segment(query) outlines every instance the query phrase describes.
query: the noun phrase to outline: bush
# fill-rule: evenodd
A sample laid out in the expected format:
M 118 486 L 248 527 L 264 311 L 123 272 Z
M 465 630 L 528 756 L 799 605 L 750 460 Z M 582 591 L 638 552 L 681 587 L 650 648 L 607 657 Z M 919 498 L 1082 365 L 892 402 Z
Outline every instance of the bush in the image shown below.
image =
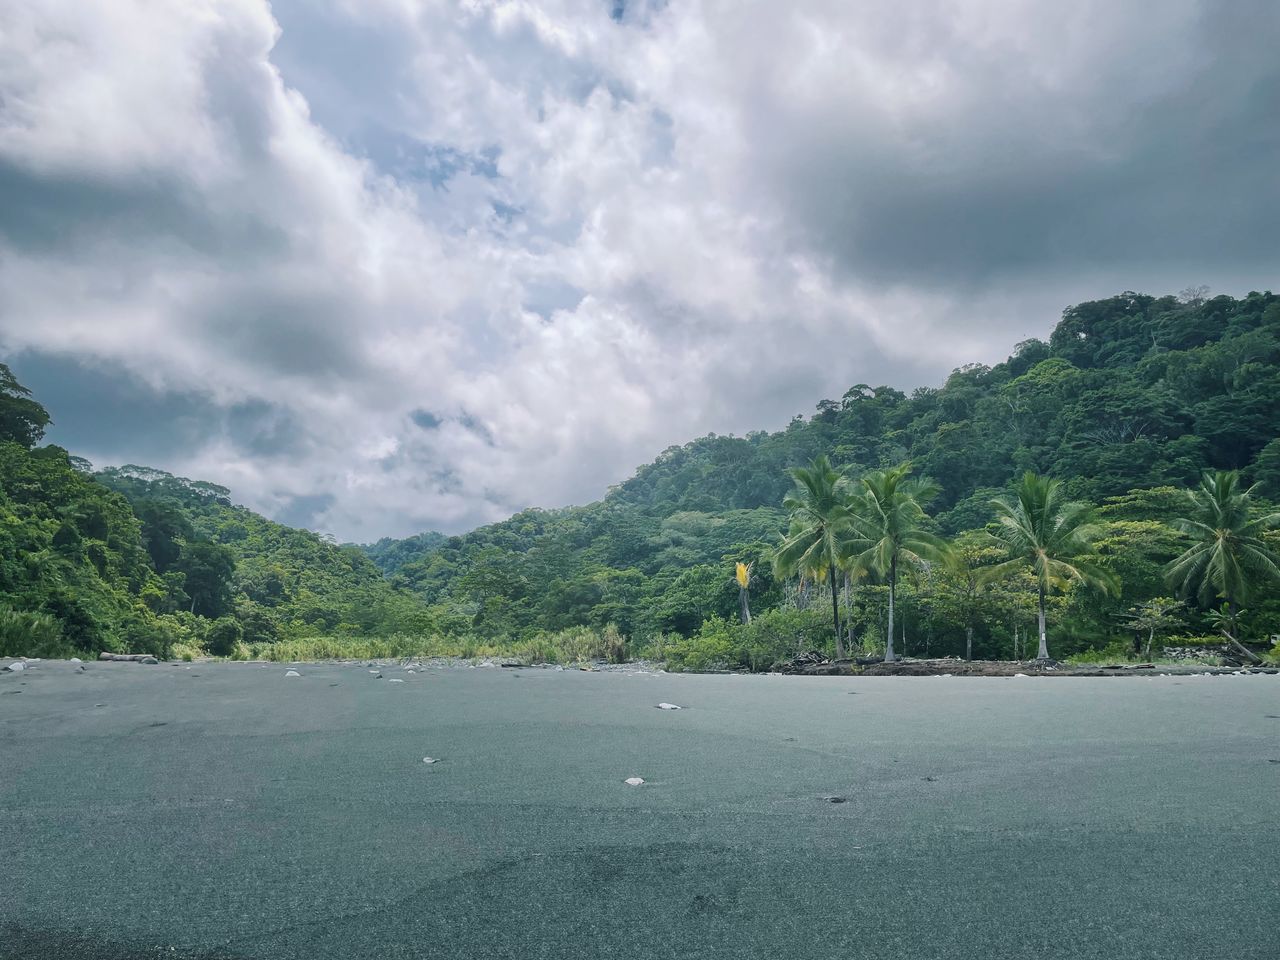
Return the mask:
M 231 617 L 221 617 L 210 624 L 205 635 L 205 647 L 209 653 L 215 656 L 232 656 L 241 644 L 243 637 L 243 632 L 239 623 Z
M 154 617 L 148 615 L 128 622 L 121 632 L 124 650 L 130 653 L 141 654 L 149 654 L 162 659 L 167 659 L 171 656 L 174 645 L 186 639 L 186 633 L 175 619 L 166 616 Z
M 1112 642 L 1100 649 L 1092 648 L 1077 652 L 1067 657 L 1064 662 L 1070 665 L 1081 665 L 1131 662 L 1134 658 L 1132 641 L 1126 639 Z
M 44 658 L 70 657 L 74 652 L 70 645 L 63 640 L 60 622 L 48 614 L 16 611 L 9 608 L 0 608 L 0 656 L 13 657 L 22 656 Z

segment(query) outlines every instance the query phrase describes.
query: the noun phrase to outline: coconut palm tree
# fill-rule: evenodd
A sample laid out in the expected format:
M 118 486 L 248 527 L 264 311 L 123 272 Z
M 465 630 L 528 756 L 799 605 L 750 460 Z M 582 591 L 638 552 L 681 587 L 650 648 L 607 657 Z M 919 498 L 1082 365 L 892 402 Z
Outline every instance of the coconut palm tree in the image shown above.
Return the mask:
M 1028 570 L 1034 575 L 1037 583 L 1039 640 L 1038 659 L 1049 660 L 1046 629 L 1046 599 L 1052 589 L 1065 587 L 1072 582 L 1110 592 L 1118 591 L 1118 580 L 1112 573 L 1091 563 L 1090 558 L 1096 551 L 1097 528 L 1090 523 L 1090 507 L 1084 503 L 1064 501 L 1059 481 L 1027 472 L 1013 495 L 990 501 L 996 512 L 997 528 L 990 534 L 991 540 L 1008 554 L 1009 559 L 982 570 L 982 582 L 990 582 Z
M 749 589 L 751 578 L 752 564 L 745 563 L 738 561 L 735 568 L 735 581 L 739 589 L 740 611 L 743 624 L 748 626 L 751 622 L 751 616 L 749 604 Z
M 836 584 L 836 575 L 840 560 L 840 546 L 849 526 L 850 510 L 850 486 L 847 479 L 831 466 L 826 456 L 822 454 L 807 467 L 795 467 L 788 472 L 795 482 L 795 489 L 784 498 L 783 505 L 790 515 L 790 527 L 773 556 L 774 573 L 781 578 L 798 574 L 818 580 L 827 578 L 831 588 L 837 658 L 844 656 Z
M 1264 541 L 1263 534 L 1280 526 L 1280 513 L 1260 514 L 1255 509 L 1252 497 L 1254 487 L 1242 490 L 1237 471 L 1205 472 L 1198 487 L 1187 492 L 1190 509 L 1186 517 L 1175 519 L 1171 525 L 1196 540 L 1193 545 L 1168 565 L 1165 572 L 1167 581 L 1183 596 L 1194 596 L 1204 607 L 1223 600 L 1227 618 L 1233 621 L 1241 604 L 1247 602 L 1261 583 L 1280 581 L 1280 555 Z
M 922 505 L 934 497 L 940 488 L 931 481 L 910 477 L 911 463 L 902 463 L 898 467 L 870 472 L 861 479 L 861 489 L 852 506 L 849 528 L 851 533 L 842 544 L 842 560 L 853 569 L 875 573 L 884 579 L 889 589 L 888 623 L 885 662 L 894 662 L 894 625 L 896 586 L 902 565 L 946 560 L 951 553 L 946 541 L 924 529 L 925 514 Z

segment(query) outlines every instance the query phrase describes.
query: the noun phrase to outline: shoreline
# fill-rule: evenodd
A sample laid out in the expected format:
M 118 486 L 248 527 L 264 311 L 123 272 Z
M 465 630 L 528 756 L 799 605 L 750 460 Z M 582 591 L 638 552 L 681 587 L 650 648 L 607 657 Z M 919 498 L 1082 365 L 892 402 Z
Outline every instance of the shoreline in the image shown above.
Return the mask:
M 590 661 L 575 664 L 527 663 L 513 657 L 476 657 L 331 658 L 290 661 L 204 657 L 192 661 L 123 657 L 85 661 L 57 658 L 0 657 L 0 674 L 11 677 L 42 664 L 70 665 L 82 670 L 109 663 L 131 663 L 145 669 L 155 666 L 230 664 L 291 666 L 312 665 L 361 665 L 371 669 L 394 668 L 430 671 L 473 669 L 496 669 L 661 675 L 736 675 L 749 676 L 971 678 L 1213 676 L 1236 675 L 1280 675 L 1280 665 L 1227 666 L 1192 663 L 1183 664 L 1153 663 L 1074 665 L 1059 663 L 1042 664 L 1035 661 L 979 661 L 903 658 L 892 663 L 874 662 L 835 661 L 793 669 L 753 672 L 739 670 L 667 671 L 662 663 L 642 660 L 617 663 Z M 19 663 L 20 669 L 11 670 L 10 665 Z

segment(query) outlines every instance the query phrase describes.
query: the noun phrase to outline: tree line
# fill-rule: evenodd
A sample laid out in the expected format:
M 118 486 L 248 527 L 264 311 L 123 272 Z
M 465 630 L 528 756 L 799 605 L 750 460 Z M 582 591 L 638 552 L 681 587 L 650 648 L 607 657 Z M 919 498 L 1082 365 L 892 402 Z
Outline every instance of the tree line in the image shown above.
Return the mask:
M 1026 472 L 1011 494 L 991 499 L 994 519 L 969 543 L 989 548 L 990 563 L 975 566 L 972 556 L 934 532 L 925 508 L 940 490 L 936 482 L 912 477 L 911 463 L 865 473 L 856 480 L 832 466 L 825 455 L 789 472 L 796 486 L 784 500 L 790 526 L 771 557 L 777 577 L 827 582 L 830 595 L 835 656 L 845 657 L 838 582 L 848 589 L 867 579 L 884 585 L 888 596 L 883 660 L 895 661 L 895 602 L 899 578 L 906 568 L 948 567 L 962 574 L 959 583 L 976 597 L 983 587 L 1008 578 L 1029 581 L 1035 595 L 1039 660 L 1049 660 L 1047 606 L 1051 593 L 1076 588 L 1118 596 L 1122 580 L 1099 558 L 1100 527 L 1089 504 L 1065 499 L 1062 481 Z M 1205 472 L 1199 487 L 1186 491 L 1186 513 L 1170 523 L 1189 542 L 1164 568 L 1165 582 L 1181 599 L 1153 597 L 1129 610 L 1128 626 L 1150 630 L 1146 653 L 1157 629 L 1174 627 L 1176 608 L 1189 599 L 1210 610 L 1225 637 L 1247 656 L 1253 656 L 1236 638 L 1242 607 L 1263 588 L 1280 584 L 1280 552 L 1265 537 L 1280 526 L 1280 512 L 1259 508 L 1253 487 L 1243 489 L 1236 471 Z M 749 626 L 750 616 L 744 592 L 742 622 Z

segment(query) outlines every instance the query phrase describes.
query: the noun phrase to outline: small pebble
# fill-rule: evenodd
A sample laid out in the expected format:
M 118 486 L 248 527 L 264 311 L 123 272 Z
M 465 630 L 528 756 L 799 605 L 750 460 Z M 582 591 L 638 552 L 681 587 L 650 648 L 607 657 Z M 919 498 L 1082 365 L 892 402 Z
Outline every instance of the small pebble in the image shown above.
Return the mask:
M 625 780 L 624 783 L 633 787 L 643 785 L 645 782 L 641 777 L 630 777 Z
M 389 679 L 389 683 L 401 683 L 406 682 L 402 679 L 396 678 Z
M 301 675 L 298 671 L 290 669 L 286 672 L 285 677 L 300 677 Z
M 668 710 L 679 710 L 683 708 L 681 706 L 665 702 L 657 704 L 657 709 Z
M 427 757 L 423 757 L 423 762 L 426 764 L 434 764 L 440 762 L 442 758 L 434 758 L 429 756 Z
M 831 796 L 824 796 L 822 799 L 826 802 L 834 804 L 846 803 L 846 798 L 842 796 L 833 795 Z

